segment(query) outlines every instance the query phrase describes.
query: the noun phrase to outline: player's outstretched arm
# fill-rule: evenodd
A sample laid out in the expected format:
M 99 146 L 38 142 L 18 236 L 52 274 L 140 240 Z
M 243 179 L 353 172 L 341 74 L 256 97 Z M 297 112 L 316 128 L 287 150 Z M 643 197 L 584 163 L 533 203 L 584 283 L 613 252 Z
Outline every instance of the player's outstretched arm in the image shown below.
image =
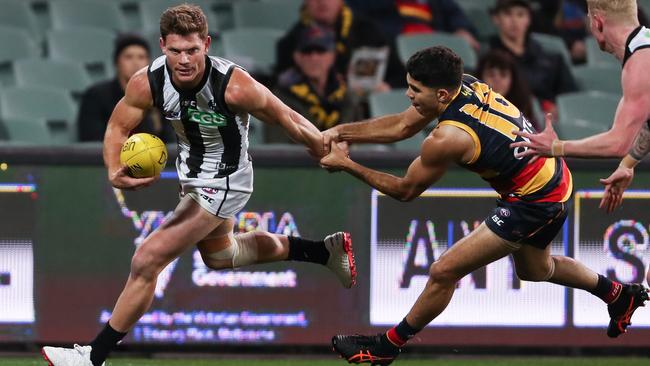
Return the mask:
M 235 112 L 248 113 L 269 124 L 277 124 L 284 128 L 291 139 L 306 146 L 314 156 L 321 157 L 327 152 L 323 148 L 321 132 L 309 121 L 286 105 L 264 86 L 255 80 L 246 72 L 236 67 L 233 72 L 225 93 L 225 99 L 228 106 Z
M 103 154 L 105 165 L 108 171 L 108 176 L 111 183 L 115 188 L 126 189 L 137 189 L 151 184 L 157 179 L 156 177 L 144 178 L 134 178 L 129 176 L 127 167 L 121 165 L 119 157 L 122 146 L 128 137 L 130 132 L 142 121 L 147 110 L 152 107 L 153 103 L 152 97 L 147 75 L 147 69 L 143 68 L 136 73 L 130 80 L 126 88 L 125 95 L 117 104 L 108 122 L 106 131 L 104 137 Z
M 624 191 L 628 188 L 632 181 L 634 176 L 634 168 L 650 151 L 650 127 L 646 122 L 642 127 L 634 142 L 633 146 L 628 153 L 622 160 L 617 168 L 608 178 L 599 180 L 605 187 L 604 194 L 599 207 L 610 213 L 622 204 L 623 196 Z
M 617 108 L 613 124 L 609 131 L 578 140 L 559 140 L 553 131 L 546 130 L 538 134 L 529 134 L 523 131 L 516 131 L 515 134 L 525 137 L 530 141 L 513 143 L 511 147 L 529 147 L 522 155 L 563 156 L 593 158 L 602 158 L 623 157 L 633 144 L 633 138 L 650 116 L 650 93 L 647 87 L 650 83 L 650 76 L 643 62 L 647 62 L 647 56 L 631 58 L 623 72 L 622 79 L 623 96 Z M 566 121 L 571 124 L 574 121 Z M 650 52 L 645 50 L 639 52 Z
M 468 161 L 473 153 L 474 146 L 470 136 L 456 127 L 444 126 L 435 129 L 431 136 L 426 138 L 422 146 L 421 155 L 412 162 L 403 178 L 368 168 L 353 161 L 333 143 L 329 154 L 320 160 L 321 166 L 333 170 L 344 170 L 378 190 L 400 201 L 409 201 L 417 197 L 425 190 L 441 178 L 450 163 Z
M 358 122 L 340 124 L 324 132 L 324 141 L 327 145 L 331 141 L 357 143 L 389 143 L 402 140 L 411 137 L 424 128 L 433 119 L 421 116 L 413 106 L 400 113 L 387 115 Z

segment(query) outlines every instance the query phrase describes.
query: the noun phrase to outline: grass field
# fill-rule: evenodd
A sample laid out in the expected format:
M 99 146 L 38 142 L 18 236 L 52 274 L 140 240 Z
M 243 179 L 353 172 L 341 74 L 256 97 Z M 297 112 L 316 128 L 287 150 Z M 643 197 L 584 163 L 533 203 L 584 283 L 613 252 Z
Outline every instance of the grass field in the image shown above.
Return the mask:
M 610 358 L 606 357 L 594 358 L 577 357 L 573 358 L 545 357 L 535 357 L 525 358 L 519 357 L 505 358 L 476 356 L 470 358 L 452 357 L 434 357 L 418 360 L 408 359 L 395 361 L 394 366 L 423 366 L 427 365 L 440 366 L 566 366 L 646 366 L 650 365 L 650 358 Z M 328 360 L 323 359 L 311 360 L 307 359 L 293 360 L 284 359 L 264 360 L 251 358 L 247 359 L 227 359 L 216 356 L 210 359 L 138 359 L 116 358 L 107 362 L 107 366 L 246 366 L 311 366 L 348 365 L 345 361 L 336 359 Z M 35 357 L 31 358 L 0 358 L 0 366 L 42 366 L 46 363 L 40 358 Z

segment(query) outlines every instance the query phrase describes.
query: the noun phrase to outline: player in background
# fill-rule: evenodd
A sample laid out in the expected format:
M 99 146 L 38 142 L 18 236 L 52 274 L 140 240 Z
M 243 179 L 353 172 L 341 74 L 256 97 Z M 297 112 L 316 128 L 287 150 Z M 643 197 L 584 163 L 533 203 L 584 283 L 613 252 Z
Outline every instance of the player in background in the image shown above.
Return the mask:
M 550 254 L 550 244 L 564 224 L 573 193 L 571 173 L 562 158 L 540 158 L 532 162 L 529 156 L 518 158 L 510 147 L 511 142 L 523 140 L 511 132 L 531 130 L 530 124 L 517 108 L 482 82 L 469 75 L 462 75 L 462 60 L 447 47 L 433 47 L 416 52 L 407 63 L 407 94 L 413 105 L 399 114 L 383 116 L 362 122 L 340 125 L 324 132 L 325 141 L 368 142 L 392 142 L 411 137 L 436 118 L 440 121 L 423 143 L 420 154 L 410 165 L 404 177 L 398 177 L 370 169 L 353 161 L 333 143 L 329 154 L 321 160 L 321 165 L 331 170 L 344 170 L 378 190 L 401 201 L 411 201 L 441 178 L 450 164 L 458 164 L 477 173 L 500 194 L 497 205 L 481 225 L 446 251 L 430 268 L 428 283 L 403 321 L 385 333 L 376 336 L 338 335 L 332 338 L 333 347 L 350 363 L 389 364 L 395 359 L 406 342 L 440 314 L 449 304 L 458 281 L 475 270 L 508 255 L 513 255 L 517 276 L 525 281 L 544 281 L 588 291 L 606 302 L 611 317 L 607 333 L 612 338 L 626 331 L 633 311 L 649 297 L 642 285 L 618 283 L 594 272 L 572 258 Z
M 611 130 L 578 140 L 560 140 L 555 132 L 551 123 L 547 123 L 544 131 L 538 134 L 534 134 L 524 131 L 514 132 L 525 139 L 511 144 L 515 148 L 519 148 L 520 153 L 516 156 L 561 156 L 591 158 L 602 158 L 623 157 L 632 147 L 635 137 L 650 117 L 650 75 L 647 71 L 647 67 L 650 63 L 650 29 L 638 24 L 637 0 L 587 0 L 591 32 L 602 50 L 612 54 L 622 63 L 621 83 L 623 95 L 618 105 Z M 630 168 L 634 161 L 625 158 L 622 163 L 624 167 Z
M 292 139 L 307 146 L 313 156 L 324 156 L 322 135 L 311 123 L 285 105 L 241 68 L 227 60 L 207 55 L 210 42 L 205 15 L 198 6 L 184 4 L 167 9 L 162 15 L 160 23 L 162 56 L 133 76 L 127 86 L 125 96 L 117 105 L 109 121 L 104 141 L 104 158 L 111 184 L 119 189 L 138 189 L 154 183 L 156 178 L 131 178 L 119 161 L 120 150 L 130 131 L 138 125 L 147 111 L 154 106 L 158 107 L 168 123 L 172 124 L 177 134 L 179 155 L 176 164 L 182 190 L 182 197 L 173 214 L 138 247 L 132 259 L 130 275 L 105 328 L 86 346 L 76 345 L 72 348 L 43 347 L 42 354 L 54 366 L 102 366 L 109 353 L 136 323 L 151 305 L 158 273 L 169 263 L 190 247 L 197 245 L 207 266 L 213 269 L 235 268 L 252 264 L 286 260 L 306 261 L 327 266 L 347 289 L 354 284 L 356 276 L 349 234 L 340 232 L 317 241 L 259 231 L 233 235 L 234 215 L 242 209 L 252 193 L 253 175 L 252 164 L 247 151 L 248 145 L 247 136 L 249 114 L 271 124 L 281 125 Z

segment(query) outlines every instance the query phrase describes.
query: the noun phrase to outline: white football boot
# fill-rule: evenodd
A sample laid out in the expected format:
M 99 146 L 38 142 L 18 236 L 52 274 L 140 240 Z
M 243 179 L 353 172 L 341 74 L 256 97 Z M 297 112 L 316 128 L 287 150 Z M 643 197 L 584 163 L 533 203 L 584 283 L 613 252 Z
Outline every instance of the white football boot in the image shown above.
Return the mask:
M 342 285 L 346 288 L 351 288 L 356 282 L 356 269 L 351 237 L 349 233 L 343 232 L 338 232 L 327 236 L 324 240 L 325 246 L 329 253 L 329 258 L 326 265 L 338 278 Z
M 49 364 L 49 366 L 93 366 L 90 357 L 92 346 L 81 346 L 77 344 L 74 344 L 73 348 L 52 347 L 46 346 L 41 349 L 41 352 L 44 358 Z M 105 362 L 101 365 L 105 366 Z

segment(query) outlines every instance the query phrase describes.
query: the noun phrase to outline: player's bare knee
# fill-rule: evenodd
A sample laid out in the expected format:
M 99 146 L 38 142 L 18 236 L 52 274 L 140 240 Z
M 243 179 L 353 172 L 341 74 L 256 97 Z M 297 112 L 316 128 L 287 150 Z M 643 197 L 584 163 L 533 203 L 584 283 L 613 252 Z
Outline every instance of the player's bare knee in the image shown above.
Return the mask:
M 555 262 L 553 257 L 549 257 L 547 261 L 533 265 L 525 266 L 517 266 L 516 271 L 518 278 L 525 281 L 534 282 L 541 282 L 550 280 L 554 273 L 555 269 Z
M 429 272 L 430 280 L 435 283 L 443 284 L 452 285 L 459 281 L 462 277 L 457 274 L 455 270 L 444 261 L 439 260 L 433 263 L 430 267 Z
M 159 263 L 160 261 L 157 255 L 146 249 L 142 250 L 138 249 L 133 256 L 131 262 L 131 276 L 136 278 L 148 280 L 155 280 L 157 275 L 161 269 Z

